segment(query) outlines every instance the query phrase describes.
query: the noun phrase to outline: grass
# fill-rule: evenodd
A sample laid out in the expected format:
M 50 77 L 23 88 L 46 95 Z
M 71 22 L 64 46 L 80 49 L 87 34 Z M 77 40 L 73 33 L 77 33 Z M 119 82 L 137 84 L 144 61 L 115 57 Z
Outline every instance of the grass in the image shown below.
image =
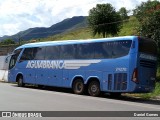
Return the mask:
M 145 99 L 152 99 L 158 97 L 156 96 L 160 96 L 160 82 L 157 82 L 156 85 L 155 90 L 153 92 L 149 93 L 138 94 L 135 96 Z
M 92 31 L 90 28 L 86 27 L 87 28 L 80 28 L 76 30 L 70 31 L 60 34 L 51 36 L 46 38 L 40 39 L 40 41 L 48 41 L 63 40 L 68 40 L 83 39 L 87 39 L 102 38 L 102 35 L 99 35 L 93 36 Z M 137 29 L 138 23 L 137 19 L 133 16 L 131 16 L 128 21 L 123 23 L 122 27 L 117 36 L 122 36 L 137 35 Z
M 130 17 L 128 21 L 123 23 L 123 25 L 119 33 L 118 32 L 118 36 L 122 36 L 133 35 L 137 35 L 138 33 L 137 34 L 138 20 L 136 19 L 137 18 L 133 16 L 131 17 Z

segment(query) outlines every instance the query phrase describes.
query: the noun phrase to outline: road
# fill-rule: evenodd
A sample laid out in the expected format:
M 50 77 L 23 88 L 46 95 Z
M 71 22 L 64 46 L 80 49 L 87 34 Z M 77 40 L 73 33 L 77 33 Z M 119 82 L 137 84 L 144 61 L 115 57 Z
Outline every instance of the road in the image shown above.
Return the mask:
M 25 87 L 19 87 L 18 88 L 16 84 L 6 83 L 0 82 L 0 111 L 160 111 L 160 101 L 143 101 L 145 100 L 127 98 L 122 96 L 121 98 L 117 99 L 110 98 L 110 97 L 106 95 L 102 97 L 94 97 L 82 95 L 77 95 L 73 94 L 68 90 L 61 90 L 54 88 L 39 89 L 31 86 Z

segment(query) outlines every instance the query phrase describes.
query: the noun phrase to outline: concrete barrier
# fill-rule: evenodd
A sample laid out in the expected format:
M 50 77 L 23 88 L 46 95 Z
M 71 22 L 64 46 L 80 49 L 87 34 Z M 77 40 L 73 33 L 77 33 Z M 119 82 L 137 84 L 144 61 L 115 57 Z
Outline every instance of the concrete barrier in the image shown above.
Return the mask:
M 8 82 L 8 71 L 6 70 L 0 70 L 0 80 L 3 81 Z
M 0 56 L 0 80 L 3 81 L 8 82 L 8 72 L 7 67 L 8 69 L 8 63 L 5 62 L 5 60 L 6 56 Z

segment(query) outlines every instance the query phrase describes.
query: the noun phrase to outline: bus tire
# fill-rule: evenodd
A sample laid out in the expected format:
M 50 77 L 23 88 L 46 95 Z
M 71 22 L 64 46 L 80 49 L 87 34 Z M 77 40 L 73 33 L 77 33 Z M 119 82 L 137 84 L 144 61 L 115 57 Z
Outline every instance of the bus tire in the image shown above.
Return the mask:
M 98 81 L 91 81 L 88 86 L 88 92 L 90 96 L 92 96 L 96 97 L 100 95 L 100 85 Z
M 74 93 L 77 94 L 83 94 L 85 87 L 82 79 L 78 79 L 74 81 L 73 84 L 72 88 Z
M 20 75 L 19 77 L 18 75 L 17 83 L 18 87 L 23 87 L 24 85 L 23 81 L 23 77 Z

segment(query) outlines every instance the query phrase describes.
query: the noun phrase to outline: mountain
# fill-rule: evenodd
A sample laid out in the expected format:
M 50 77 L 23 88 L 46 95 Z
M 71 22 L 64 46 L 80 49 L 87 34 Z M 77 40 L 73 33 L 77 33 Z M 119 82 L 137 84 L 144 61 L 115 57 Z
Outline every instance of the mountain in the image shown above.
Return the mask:
M 75 30 L 82 27 L 86 27 L 87 25 L 87 20 L 85 16 L 76 16 L 74 17 L 65 19 L 62 21 L 51 26 L 52 27 L 45 28 L 47 27 L 42 27 L 30 28 L 24 31 L 22 31 L 14 35 L 10 36 L 6 36 L 0 37 L 0 41 L 8 38 L 15 39 L 13 40 L 18 41 L 18 39 L 28 40 L 35 39 L 46 38 L 46 37 L 62 33 L 64 33 L 71 30 Z

